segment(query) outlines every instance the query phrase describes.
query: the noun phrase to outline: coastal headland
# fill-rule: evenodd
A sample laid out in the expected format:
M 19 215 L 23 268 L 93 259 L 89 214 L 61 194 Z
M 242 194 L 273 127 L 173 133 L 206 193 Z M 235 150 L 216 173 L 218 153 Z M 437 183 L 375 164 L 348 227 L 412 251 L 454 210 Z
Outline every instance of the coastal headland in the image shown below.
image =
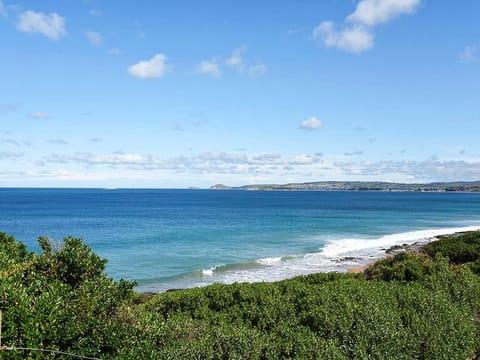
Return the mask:
M 398 191 L 421 192 L 480 192 L 480 181 L 464 182 L 444 182 L 422 183 L 406 183 L 384 182 L 350 181 L 319 181 L 315 182 L 294 183 L 280 184 L 263 184 L 245 185 L 236 187 L 232 187 L 221 184 L 214 184 L 209 188 L 217 190 L 239 190 L 262 191 L 288 191 L 301 190 L 324 191 Z

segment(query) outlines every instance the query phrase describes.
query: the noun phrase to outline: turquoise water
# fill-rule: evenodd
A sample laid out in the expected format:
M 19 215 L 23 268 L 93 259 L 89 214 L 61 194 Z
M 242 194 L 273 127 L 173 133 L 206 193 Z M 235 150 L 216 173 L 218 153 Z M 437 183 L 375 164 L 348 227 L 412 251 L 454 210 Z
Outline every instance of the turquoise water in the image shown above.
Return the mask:
M 480 227 L 480 194 L 470 193 L 333 192 L 313 192 L 309 191 L 275 192 L 195 190 L 114 190 L 92 189 L 0 189 L 0 230 L 12 234 L 25 243 L 33 250 L 39 250 L 35 239 L 42 234 L 56 241 L 68 235 L 81 237 L 100 255 L 109 260 L 107 271 L 111 277 L 138 281 L 140 290 L 162 291 L 169 288 L 199 286 L 218 281 L 222 282 L 275 280 L 316 271 L 341 270 L 350 265 L 367 261 L 378 256 L 384 248 L 397 243 L 412 242 L 443 233 Z

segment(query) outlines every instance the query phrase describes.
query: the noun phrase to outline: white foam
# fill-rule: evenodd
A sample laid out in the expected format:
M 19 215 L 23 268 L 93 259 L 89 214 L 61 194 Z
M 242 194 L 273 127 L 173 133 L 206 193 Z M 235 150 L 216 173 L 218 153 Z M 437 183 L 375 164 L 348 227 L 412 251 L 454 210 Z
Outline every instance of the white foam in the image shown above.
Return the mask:
M 256 260 L 256 263 L 261 264 L 259 265 L 271 266 L 275 265 L 281 262 L 282 261 L 282 257 L 272 257 L 270 258 L 263 258 Z
M 204 286 L 214 282 L 230 283 L 237 282 L 256 282 L 265 281 L 269 282 L 317 272 L 344 272 L 352 266 L 364 265 L 374 260 L 385 256 L 385 249 L 393 245 L 408 244 L 431 240 L 438 236 L 460 232 L 480 230 L 480 226 L 433 229 L 400 233 L 382 236 L 377 238 L 355 238 L 334 240 L 327 242 L 326 246 L 316 253 L 310 253 L 303 256 L 289 257 L 275 257 L 258 259 L 256 263 L 264 266 L 255 268 L 230 270 L 219 273 L 210 272 L 213 276 L 209 280 L 204 279 L 194 286 Z
M 422 230 L 388 235 L 377 238 L 363 239 L 359 238 L 334 240 L 328 242 L 321 252 L 322 255 L 329 257 L 335 257 L 343 255 L 350 254 L 357 252 L 363 252 L 374 249 L 379 249 L 407 243 L 405 244 L 411 244 L 415 242 L 429 240 L 433 239 L 438 236 L 451 234 L 460 232 L 480 230 L 480 226 L 470 226 L 468 227 L 462 227 Z
M 220 267 L 221 267 L 225 265 L 217 265 L 208 269 L 204 269 L 201 271 L 203 276 L 205 276 L 209 277 L 213 276 L 215 271 Z
M 446 235 L 460 232 L 480 230 L 480 226 L 457 227 L 423 230 L 386 235 L 376 238 L 355 238 L 332 240 L 327 243 L 319 252 L 306 254 L 302 256 L 295 256 L 262 258 L 255 261 L 259 266 L 245 267 L 230 269 L 223 269 L 223 266 L 216 266 L 209 269 L 202 270 L 203 279 L 181 284 L 185 287 L 205 286 L 216 282 L 226 283 L 243 282 L 269 282 L 281 280 L 301 275 L 305 275 L 318 272 L 346 272 L 349 267 L 364 265 L 385 256 L 385 249 L 395 245 L 410 244 L 429 241 L 441 235 Z M 222 271 L 215 271 L 222 267 Z
M 202 275 L 207 276 L 213 276 L 213 274 L 214 268 L 209 268 L 211 269 L 203 269 L 202 271 Z

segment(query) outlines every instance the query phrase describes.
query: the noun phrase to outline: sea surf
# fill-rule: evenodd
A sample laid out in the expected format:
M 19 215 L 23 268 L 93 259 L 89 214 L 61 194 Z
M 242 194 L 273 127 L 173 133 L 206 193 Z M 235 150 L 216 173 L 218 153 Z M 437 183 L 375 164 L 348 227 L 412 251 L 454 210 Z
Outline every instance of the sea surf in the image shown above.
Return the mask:
M 9 189 L 0 189 L 0 230 L 13 235 L 33 250 L 40 251 L 36 241 L 37 236 L 49 236 L 55 243 L 67 236 L 81 237 L 100 256 L 108 259 L 107 272 L 112 278 L 133 280 L 138 283 L 137 290 L 158 292 L 174 288 L 183 288 L 208 285 L 215 282 L 228 283 L 236 282 L 273 281 L 320 271 L 346 271 L 347 267 L 363 265 L 385 255 L 385 250 L 391 246 L 430 240 L 440 235 L 480 229 L 480 193 L 464 193 L 276 191 L 108 189 Z

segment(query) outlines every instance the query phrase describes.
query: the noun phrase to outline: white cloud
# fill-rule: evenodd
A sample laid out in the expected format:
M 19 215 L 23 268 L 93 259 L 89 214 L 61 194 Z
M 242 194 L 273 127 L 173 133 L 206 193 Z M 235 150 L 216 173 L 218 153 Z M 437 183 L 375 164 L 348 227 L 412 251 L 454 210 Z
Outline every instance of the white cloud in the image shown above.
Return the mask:
M 85 35 L 87 39 L 90 43 L 92 45 L 98 47 L 102 45 L 103 39 L 102 35 L 100 33 L 93 31 L 87 31 L 85 34 Z
M 19 158 L 23 156 L 25 154 L 21 153 L 16 153 L 8 151 L 4 151 L 0 152 L 0 160 L 14 160 Z
M 333 165 L 337 167 L 348 177 L 367 177 L 378 176 L 382 179 L 397 177 L 401 179 L 409 179 L 422 182 L 429 181 L 457 181 L 461 179 L 465 181 L 478 180 L 480 173 L 480 163 L 478 159 L 472 162 L 457 160 L 442 161 L 434 156 L 429 159 L 422 161 L 414 161 L 410 160 L 400 161 L 391 161 L 385 160 L 374 162 L 338 162 Z
M 132 76 L 141 79 L 159 78 L 163 76 L 167 72 L 168 68 L 166 61 L 167 57 L 163 54 L 157 54 L 149 60 L 141 61 L 133 65 L 128 68 L 128 73 Z
M 247 49 L 248 48 L 244 45 L 243 45 L 238 48 L 234 50 L 230 58 L 226 60 L 226 64 L 231 67 L 235 68 L 238 70 L 242 70 L 244 65 L 244 60 L 242 56 L 242 55 Z
M 209 185 L 220 182 L 232 185 L 239 185 L 251 183 L 280 183 L 330 180 L 345 181 L 388 181 L 411 182 L 461 180 L 478 180 L 480 176 L 480 157 L 452 159 L 440 159 L 434 156 L 424 160 L 383 160 L 375 161 L 361 160 L 361 150 L 350 154 L 292 153 L 249 153 L 245 151 L 227 152 L 212 152 L 194 153 L 190 151 L 185 155 L 162 158 L 155 154 L 145 154 L 117 152 L 109 153 L 78 152 L 65 154 L 55 153 L 37 158 L 35 161 L 27 160 L 33 165 L 41 166 L 41 171 L 29 168 L 24 154 L 18 152 L 0 151 L 0 162 L 6 165 L 10 163 L 20 167 L 8 169 L 5 165 L 0 171 L 0 181 L 10 178 L 18 182 L 31 181 L 36 177 L 49 177 L 56 180 L 72 180 L 60 175 L 65 172 L 73 172 L 95 178 L 100 178 L 101 174 L 108 174 L 108 178 L 112 180 L 109 185 L 117 186 L 127 179 L 151 180 L 151 185 L 165 186 L 164 181 L 174 178 L 176 186 Z M 135 181 L 127 181 L 123 186 L 143 186 Z M 91 184 L 99 186 L 98 181 Z
M 266 73 L 267 69 L 267 67 L 266 65 L 262 63 L 258 63 L 258 64 L 251 66 L 249 68 L 248 72 L 250 76 L 254 77 L 258 77 Z
M 2 141 L 3 143 L 11 145 L 18 147 L 28 147 L 32 145 L 29 141 L 25 140 L 18 140 L 10 138 L 7 138 Z
M 316 117 L 311 117 L 305 120 L 300 123 L 299 128 L 305 130 L 314 130 L 322 127 L 322 122 Z
M 462 62 L 469 63 L 475 62 L 478 60 L 478 56 L 477 51 L 478 53 L 478 47 L 475 45 L 467 45 L 460 54 L 459 57 Z
M 0 0 L 0 16 L 7 17 L 8 15 L 6 11 L 5 7 L 2 1 L 3 0 Z
M 333 47 L 354 53 L 360 53 L 373 47 L 374 41 L 374 36 L 367 28 L 360 26 L 348 26 L 340 30 L 335 29 L 333 22 L 325 21 L 315 28 L 313 32 L 313 38 L 322 41 L 326 47 Z
M 215 58 L 211 60 L 210 61 L 206 60 L 201 61 L 197 66 L 196 68 L 197 72 L 217 78 L 219 78 L 221 75 L 220 67 L 218 63 Z
M 57 138 L 53 139 L 50 139 L 45 142 L 53 144 L 58 145 L 67 145 L 68 143 L 67 141 L 61 138 Z
M 352 152 L 348 152 L 344 153 L 344 156 L 358 156 L 363 155 L 364 152 L 360 150 L 359 150 Z
M 267 69 L 267 66 L 259 61 L 254 64 L 244 58 L 244 55 L 247 50 L 247 45 L 243 45 L 233 50 L 232 54 L 227 60 L 219 60 L 215 57 L 210 60 L 202 60 L 196 67 L 196 71 L 199 73 L 211 76 L 216 78 L 220 78 L 224 70 L 226 71 L 230 69 L 238 72 L 239 74 L 246 75 L 253 77 L 258 77 L 266 73 Z
M 310 155 L 306 154 L 284 155 L 268 153 L 262 154 L 247 154 L 235 152 L 207 152 L 189 156 L 178 156 L 166 159 L 162 159 L 153 155 L 130 154 L 121 152 L 105 154 L 82 153 L 78 152 L 70 155 L 51 154 L 41 160 L 47 164 L 70 164 L 74 163 L 83 165 L 88 168 L 95 167 L 112 167 L 140 171 L 165 170 L 184 173 L 237 174 L 253 174 L 270 173 L 274 170 L 279 171 L 285 167 L 297 167 L 301 168 L 314 166 L 323 162 L 321 154 Z
M 50 39 L 55 41 L 66 34 L 65 25 L 65 19 L 61 16 L 55 13 L 47 14 L 30 11 L 27 11 L 22 13 L 18 16 L 17 29 L 23 32 L 34 33 L 39 33 L 44 35 Z
M 433 157 L 423 161 L 403 160 L 382 160 L 374 162 L 347 160 L 363 154 L 361 150 L 338 157 L 319 154 L 285 154 L 271 153 L 249 154 L 242 152 L 207 152 L 185 156 L 181 155 L 164 159 L 154 155 L 117 152 L 104 154 L 85 153 L 61 154 L 52 154 L 41 159 L 45 166 L 59 165 L 68 166 L 76 164 L 83 166 L 93 174 L 104 169 L 119 171 L 130 171 L 142 174 L 185 174 L 186 178 L 196 179 L 200 176 L 204 176 L 211 181 L 214 176 L 221 175 L 221 179 L 230 177 L 242 182 L 249 176 L 256 178 L 261 177 L 272 182 L 288 178 L 295 182 L 300 181 L 312 181 L 324 179 L 333 180 L 384 180 L 413 182 L 420 181 L 478 180 L 480 173 L 480 158 L 469 160 L 443 160 Z M 18 159 L 22 154 L 6 152 L 0 154 L 0 158 L 12 160 Z
M 358 23 L 361 23 L 368 26 L 375 26 L 382 23 L 385 23 L 402 14 L 413 14 L 420 4 L 421 0 L 363 0 L 358 3 L 354 12 L 347 17 L 347 21 Z
M 94 165 L 138 165 L 155 164 L 159 161 L 150 155 L 128 154 L 119 152 L 108 154 L 102 154 L 98 155 L 90 153 L 78 152 L 71 155 L 65 155 L 53 154 L 43 159 L 46 163 L 59 163 L 63 164 L 70 163 L 78 163 L 91 166 Z
M 324 21 L 313 30 L 313 38 L 322 41 L 326 47 L 332 47 L 358 54 L 373 47 L 374 45 L 374 27 L 380 24 L 389 22 L 396 17 L 405 14 L 413 14 L 420 4 L 422 0 L 361 0 L 357 5 L 355 11 L 346 18 L 347 25 L 336 27 L 334 23 L 330 21 Z
M 14 139 L 5 139 L 1 142 L 8 144 L 15 145 L 15 146 L 19 146 L 21 145 L 20 142 Z
M 43 112 L 35 112 L 31 114 L 31 117 L 35 119 L 48 119 L 49 117 L 49 115 L 47 113 Z

